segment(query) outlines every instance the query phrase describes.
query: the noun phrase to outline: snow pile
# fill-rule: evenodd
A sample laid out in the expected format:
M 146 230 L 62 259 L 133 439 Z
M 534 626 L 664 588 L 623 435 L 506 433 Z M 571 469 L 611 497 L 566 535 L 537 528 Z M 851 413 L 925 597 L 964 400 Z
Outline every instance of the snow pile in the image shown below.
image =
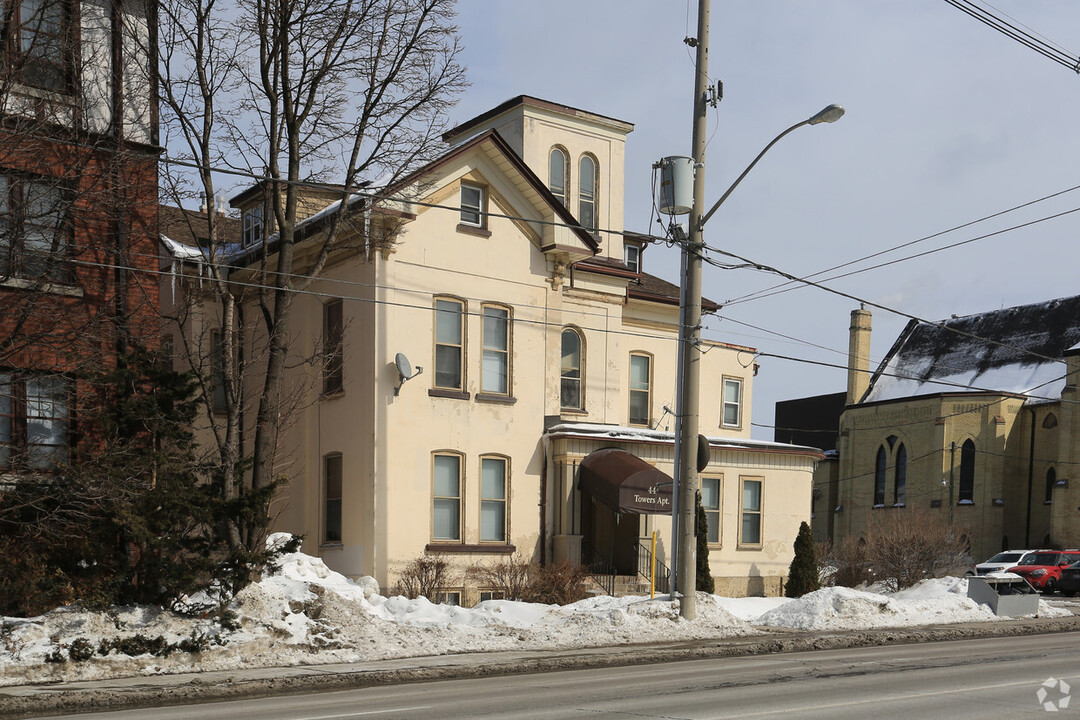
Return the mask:
M 594 597 L 564 607 L 492 599 L 471 608 L 434 604 L 424 598 L 384 597 L 372 577 L 353 581 L 327 568 L 323 561 L 299 552 L 282 557 L 279 569 L 241 591 L 230 606 L 237 623 L 229 630 L 210 618 L 198 619 L 146 607 L 117 608 L 105 613 L 64 607 L 33 619 L 5 618 L 0 636 L 0 685 L 98 679 L 124 676 L 363 661 L 478 651 L 558 649 L 732 637 L 759 633 L 762 626 L 813 630 L 858 629 L 994 620 L 998 617 L 966 597 L 966 580 L 951 578 L 929 581 L 893 595 L 843 588 L 824 589 L 795 600 L 783 598 L 725 598 L 699 593 L 695 621 L 680 619 L 677 604 L 668 597 Z M 1040 602 L 1040 616 L 1070 615 L 1069 611 Z
M 836 630 L 869 629 L 1003 620 L 989 608 L 967 597 L 967 580 L 959 578 L 941 578 L 922 581 L 913 587 L 890 594 L 882 594 L 842 587 L 829 587 L 811 593 L 766 612 L 753 622 L 758 625 L 808 630 Z M 1054 607 L 1040 599 L 1039 615 L 1043 617 L 1059 617 L 1071 614 L 1066 610 Z

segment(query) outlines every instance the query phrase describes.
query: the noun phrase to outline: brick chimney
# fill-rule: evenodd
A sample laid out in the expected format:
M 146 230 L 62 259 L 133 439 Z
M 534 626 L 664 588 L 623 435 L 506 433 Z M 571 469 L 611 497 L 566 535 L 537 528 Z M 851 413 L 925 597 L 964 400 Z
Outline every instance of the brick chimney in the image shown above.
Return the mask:
M 865 305 L 861 305 L 859 309 L 852 311 L 849 333 L 848 375 L 846 404 L 850 405 L 859 402 L 869 387 L 870 376 L 869 367 L 870 361 L 871 315 L 870 311 L 866 310 Z

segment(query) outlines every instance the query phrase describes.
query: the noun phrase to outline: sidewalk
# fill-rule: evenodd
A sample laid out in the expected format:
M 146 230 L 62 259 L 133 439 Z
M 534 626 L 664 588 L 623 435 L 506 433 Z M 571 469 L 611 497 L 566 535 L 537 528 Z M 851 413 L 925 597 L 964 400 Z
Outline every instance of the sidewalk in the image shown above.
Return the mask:
M 1080 631 L 1080 615 L 1064 618 L 1031 618 L 996 622 L 874 630 L 819 632 L 768 629 L 760 635 L 718 640 L 527 652 L 512 651 L 417 657 L 364 663 L 297 666 L 125 678 L 98 681 L 0 687 L 0 717 L 13 718 L 59 713 L 157 706 L 189 702 L 320 691 L 427 680 L 464 678 L 608 666 L 621 666 L 720 657 L 964 639 Z

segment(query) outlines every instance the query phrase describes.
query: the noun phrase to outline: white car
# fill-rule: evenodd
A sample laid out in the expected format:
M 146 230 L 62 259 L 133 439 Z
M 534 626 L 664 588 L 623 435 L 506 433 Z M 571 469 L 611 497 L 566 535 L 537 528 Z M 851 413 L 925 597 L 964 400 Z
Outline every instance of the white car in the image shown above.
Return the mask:
M 1034 551 L 1028 550 L 1008 550 L 999 553 L 982 563 L 976 564 L 976 574 L 981 575 L 1004 571 L 1019 564 L 1024 556 Z

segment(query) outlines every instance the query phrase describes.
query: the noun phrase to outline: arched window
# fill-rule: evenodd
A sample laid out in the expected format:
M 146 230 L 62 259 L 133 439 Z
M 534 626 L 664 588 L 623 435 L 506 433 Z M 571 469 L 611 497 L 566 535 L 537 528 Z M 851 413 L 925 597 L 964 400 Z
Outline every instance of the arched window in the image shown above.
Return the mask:
M 894 505 L 904 505 L 906 492 L 906 474 L 907 454 L 906 447 L 901 443 L 896 452 L 894 475 Z
M 1044 502 L 1048 504 L 1052 502 L 1053 489 L 1056 484 L 1056 470 L 1052 467 L 1047 470 L 1046 476 L 1045 493 Z
M 593 230 L 597 228 L 596 208 L 597 204 L 597 181 L 596 162 L 591 156 L 585 155 L 579 160 L 579 206 L 578 219 L 586 229 Z
M 874 499 L 873 504 L 879 506 L 884 505 L 885 499 L 886 474 L 887 460 L 887 453 L 884 446 L 880 446 L 876 457 L 875 472 Z
M 975 458 L 975 446 L 973 441 L 969 439 L 964 442 L 961 449 L 960 472 L 958 500 L 959 504 L 973 504 L 974 500 Z
M 554 196 L 565 206 L 567 202 L 568 171 L 566 153 L 560 148 L 556 147 L 551 150 L 549 157 L 549 188 Z
M 583 374 L 583 343 L 582 338 L 578 331 L 572 328 L 565 328 L 562 332 L 561 389 L 561 405 L 563 409 L 582 410 L 584 397 L 582 382 Z

